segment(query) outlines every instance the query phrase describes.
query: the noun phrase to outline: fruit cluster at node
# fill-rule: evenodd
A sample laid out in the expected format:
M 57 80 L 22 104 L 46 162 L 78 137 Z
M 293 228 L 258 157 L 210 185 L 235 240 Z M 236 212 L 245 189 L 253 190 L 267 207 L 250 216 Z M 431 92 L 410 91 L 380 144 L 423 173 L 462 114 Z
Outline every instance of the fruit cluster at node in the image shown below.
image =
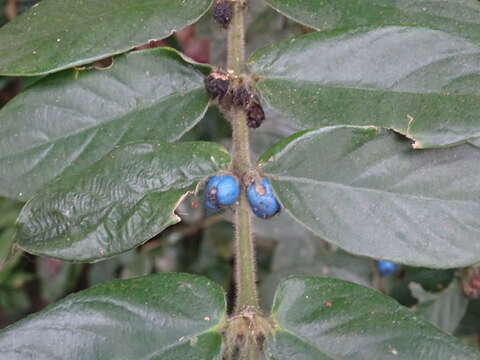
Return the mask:
M 208 180 L 205 192 L 205 206 L 211 210 L 218 210 L 224 207 L 230 206 L 236 203 L 240 195 L 241 190 L 240 185 L 236 178 L 231 175 L 215 175 Z M 281 207 L 273 192 L 269 179 L 264 178 L 259 181 L 251 183 L 246 190 L 247 199 L 254 214 L 258 217 L 264 219 L 269 219 L 280 212 Z
M 233 108 L 239 108 L 244 110 L 246 114 L 248 128 L 259 128 L 265 119 L 265 114 L 263 108 L 256 99 L 253 88 L 246 80 L 241 78 L 232 80 L 230 74 L 222 71 L 215 71 L 208 75 L 204 80 L 205 88 L 210 98 L 214 100 L 217 100 L 221 108 L 227 111 Z

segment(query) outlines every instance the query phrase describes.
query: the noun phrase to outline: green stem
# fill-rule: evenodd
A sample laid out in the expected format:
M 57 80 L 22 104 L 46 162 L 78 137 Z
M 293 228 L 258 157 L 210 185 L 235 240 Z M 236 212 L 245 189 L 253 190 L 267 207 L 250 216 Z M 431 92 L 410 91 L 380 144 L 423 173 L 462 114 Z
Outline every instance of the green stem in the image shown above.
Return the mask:
M 228 69 L 234 71 L 238 76 L 243 70 L 245 59 L 245 47 L 244 24 L 244 8 L 240 0 L 236 0 L 233 5 L 234 9 L 233 17 L 228 32 L 228 50 L 227 61 Z
M 233 170 L 238 177 L 242 180 L 243 177 L 252 167 L 250 159 L 250 151 L 249 134 L 245 112 L 241 109 L 233 109 L 231 113 L 232 117 L 232 124 L 233 130 L 232 134 L 233 146 Z
M 246 309 L 253 310 L 259 310 L 256 282 L 256 264 L 253 237 L 251 229 L 251 214 L 244 188 L 235 212 L 236 240 L 235 267 L 237 296 L 234 313 L 238 314 Z M 250 155 L 249 133 L 244 109 L 233 109 L 231 113 L 233 132 L 233 170 L 242 182 L 245 175 L 252 167 Z M 244 69 L 245 61 L 244 18 L 244 7 L 239 0 L 234 3 L 234 14 L 229 28 L 228 39 L 228 57 L 227 61 L 228 69 L 233 71 L 235 75 L 240 75 Z
M 256 282 L 256 268 L 255 255 L 252 232 L 251 231 L 251 218 L 249 206 L 245 193 L 242 192 L 236 211 L 235 217 L 236 229 L 236 244 L 235 248 L 236 252 L 235 264 L 236 268 L 236 285 L 237 295 L 235 307 L 235 314 L 239 314 L 246 309 L 253 311 L 259 310 Z

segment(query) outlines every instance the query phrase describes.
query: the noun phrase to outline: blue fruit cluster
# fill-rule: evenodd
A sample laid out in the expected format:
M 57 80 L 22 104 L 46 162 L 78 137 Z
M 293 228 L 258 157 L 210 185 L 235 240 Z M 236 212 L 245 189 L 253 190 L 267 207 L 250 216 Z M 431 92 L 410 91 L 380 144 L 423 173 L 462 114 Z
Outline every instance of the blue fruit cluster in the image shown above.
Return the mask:
M 376 265 L 378 271 L 381 276 L 387 276 L 391 275 L 395 273 L 397 269 L 397 265 L 395 263 L 388 261 L 377 261 Z
M 230 175 L 217 175 L 212 177 L 208 180 L 205 192 L 205 206 L 211 210 L 217 210 L 223 207 L 232 205 L 238 200 L 240 193 L 240 186 L 236 178 Z M 281 207 L 274 194 L 269 180 L 264 177 L 259 183 L 255 182 L 249 185 L 246 192 L 249 203 L 254 214 L 263 219 L 271 218 L 279 212 Z
M 255 215 L 261 218 L 266 219 L 270 218 L 277 214 L 280 210 L 280 205 L 276 198 L 274 194 L 269 179 L 264 178 L 259 183 L 255 182 L 249 185 L 247 189 L 247 198 L 250 204 L 251 208 Z
M 206 207 L 213 210 L 217 210 L 222 207 L 233 205 L 237 200 L 240 194 L 240 187 L 238 182 L 233 176 L 229 175 L 218 175 L 210 178 L 207 184 L 206 190 L 205 203 Z

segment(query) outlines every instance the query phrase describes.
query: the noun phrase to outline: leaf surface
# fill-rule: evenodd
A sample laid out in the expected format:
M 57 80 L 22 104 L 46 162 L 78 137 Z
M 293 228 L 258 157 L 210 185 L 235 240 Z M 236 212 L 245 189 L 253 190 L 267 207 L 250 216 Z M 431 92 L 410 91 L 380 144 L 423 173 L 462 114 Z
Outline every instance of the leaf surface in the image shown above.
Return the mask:
M 394 132 L 368 127 L 339 126 L 300 132 L 279 142 L 263 155 L 260 164 L 265 175 L 272 178 L 272 186 L 284 208 L 298 221 L 320 237 L 352 253 L 395 262 L 434 268 L 463 267 L 480 261 L 480 183 L 477 178 L 480 173 L 480 149 L 468 144 L 445 149 L 413 150 L 409 141 Z
M 172 144 L 168 143 L 140 143 L 128 144 L 113 151 L 98 162 L 80 173 L 61 178 L 48 186 L 25 205 L 17 221 L 19 225 L 17 240 L 19 246 L 31 253 L 72 261 L 93 261 L 113 256 L 131 249 L 145 242 L 171 225 L 178 223 L 182 219 L 173 212 L 187 193 L 195 190 L 196 185 L 207 177 L 227 168 L 229 161 L 229 154 L 214 143 L 190 142 Z
M 468 142 L 480 145 L 480 93 L 477 85 L 480 78 L 480 47 L 460 37 L 429 29 L 410 27 L 387 27 L 340 32 L 315 33 L 278 43 L 257 51 L 249 60 L 249 67 L 259 78 L 257 88 L 266 106 L 304 128 L 337 125 L 371 125 L 392 129 L 414 140 L 413 146 L 417 148 L 439 147 Z
M 206 279 L 184 274 L 163 274 L 127 280 L 118 280 L 97 286 L 70 296 L 59 302 L 10 326 L 0 333 L 0 358 L 12 360 L 25 360 L 34 358 L 39 360 L 56 359 L 86 360 L 129 359 L 148 360 L 173 359 L 214 360 L 220 357 L 221 337 L 218 327 L 225 317 L 225 302 L 222 290 L 212 282 Z
M 100 159 L 118 145 L 141 141 L 175 141 L 200 121 L 208 107 L 208 99 L 203 86 L 203 71 L 208 71 L 208 67 L 195 65 L 187 61 L 178 53 L 170 49 L 156 49 L 132 53 L 116 58 L 111 70 L 93 70 L 77 73 L 78 77 L 70 70 L 51 75 L 39 81 L 10 101 L 0 112 L 0 168 L 7 170 L 0 173 L 0 195 L 27 201 L 39 189 L 59 175 L 64 175 L 83 170 Z
M 366 26 L 405 25 L 428 27 L 458 35 L 480 42 L 480 6 L 476 0 L 405 0 L 401 1 L 387 0 L 265 0 L 268 4 L 284 15 L 309 27 L 319 30 L 324 30 L 338 28 L 350 28 Z
M 118 0 L 114 1 L 80 0 L 44 0 L 13 20 L 0 29 L 0 75 L 27 76 L 46 74 L 96 61 L 114 55 L 126 52 L 151 40 L 158 40 L 168 37 L 171 33 L 197 21 L 210 7 L 212 0 L 184 0 L 180 1 L 164 0 Z
M 277 360 L 290 359 L 295 355 L 296 359 L 336 360 L 341 359 L 362 359 L 379 360 L 392 359 L 409 360 L 417 358 L 437 360 L 442 359 L 479 359 L 479 354 L 461 343 L 461 341 L 445 334 L 433 326 L 420 320 L 417 316 L 406 308 L 400 306 L 396 301 L 373 290 L 340 280 L 310 277 L 293 277 L 282 283 L 277 291 L 272 311 L 272 315 L 277 326 L 272 338 L 267 343 L 268 358 Z

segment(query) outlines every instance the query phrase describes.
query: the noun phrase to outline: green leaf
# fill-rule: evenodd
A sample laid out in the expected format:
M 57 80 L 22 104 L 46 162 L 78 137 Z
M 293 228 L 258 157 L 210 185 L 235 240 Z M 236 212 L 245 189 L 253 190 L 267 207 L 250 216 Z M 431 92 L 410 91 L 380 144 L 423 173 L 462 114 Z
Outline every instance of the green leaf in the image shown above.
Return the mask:
M 460 323 L 466 312 L 468 304 L 468 300 L 464 295 L 460 283 L 456 280 L 446 289 L 439 293 L 431 293 L 424 290 L 422 286 L 416 283 L 410 283 L 409 287 L 412 292 L 413 296 L 419 300 L 419 304 L 415 308 L 423 318 L 433 324 L 446 333 L 452 334 Z
M 424 26 L 458 35 L 480 42 L 480 7 L 477 0 L 446 0 L 438 1 L 426 0 L 404 1 L 378 0 L 265 0 L 268 4 L 281 13 L 290 18 L 316 30 L 322 30 L 338 28 L 351 28 L 365 26 L 403 25 Z
M 480 355 L 455 338 L 444 334 L 433 326 L 418 319 L 416 315 L 393 300 L 373 290 L 354 284 L 339 280 L 310 277 L 295 277 L 285 281 L 277 291 L 272 311 L 272 316 L 276 324 L 273 336 L 267 343 L 268 358 L 277 360 L 292 359 L 292 354 L 296 355 L 295 359 L 369 359 L 373 360 L 398 359 L 410 360 L 420 358 L 424 360 L 454 359 L 458 360 L 479 359 Z
M 368 127 L 354 127 L 346 126 L 323 128 L 296 134 L 279 142 L 262 156 L 263 173 L 272 178 L 272 185 L 281 203 L 294 218 L 323 239 L 352 253 L 395 262 L 434 268 L 460 267 L 469 265 L 480 261 L 480 243 L 477 238 L 480 228 L 480 183 L 477 178 L 480 173 L 480 148 L 466 144 L 446 149 L 412 150 L 409 141 L 394 132 Z
M 0 198 L 0 232 L 9 228 L 14 227 L 15 223 L 15 219 L 17 218 L 18 214 L 22 207 L 22 203 L 5 198 Z
M 0 29 L 0 75 L 27 76 L 46 74 L 96 61 L 114 55 L 126 52 L 153 39 L 167 38 L 171 33 L 197 21 L 210 7 L 212 0 L 184 0 L 180 1 L 164 0 L 117 0 L 113 2 L 90 0 L 44 0 Z
M 219 358 L 221 344 L 220 325 L 225 319 L 225 302 L 222 290 L 212 282 L 206 279 L 185 274 L 163 274 L 128 280 L 118 280 L 69 296 L 60 302 L 9 327 L 0 333 L 0 357 L 11 360 L 25 360 L 34 358 L 39 360 L 54 359 L 68 359 L 75 360 L 94 359 L 98 360 L 117 359 L 155 360 L 176 359 L 211 360 Z
M 438 147 L 468 142 L 480 145 L 480 93 L 477 83 L 480 78 L 479 47 L 459 37 L 428 29 L 401 27 L 389 27 L 345 32 L 314 33 L 276 44 L 258 51 L 249 59 L 249 68 L 260 78 L 257 87 L 264 102 L 276 112 L 305 128 L 335 125 L 371 125 L 393 129 L 415 141 L 414 148 Z
M 262 1 L 251 1 L 249 5 L 246 30 L 245 36 L 246 40 L 246 53 L 251 54 L 257 49 L 277 41 L 287 39 L 297 35 L 300 35 L 302 32 L 295 22 L 288 21 L 281 15 L 277 12 L 273 10 L 266 4 Z
M 336 252 L 328 252 L 324 251 L 316 256 L 312 260 L 302 261 L 303 257 L 296 257 L 296 264 L 278 269 L 272 269 L 273 271 L 262 280 L 260 288 L 261 300 L 265 308 L 270 308 L 273 301 L 274 294 L 280 282 L 293 275 L 309 275 L 313 276 L 334 278 L 351 282 L 365 286 L 371 286 L 372 264 L 371 259 L 365 258 L 355 257 L 340 251 Z M 279 255 L 275 254 L 276 258 Z
M 203 87 L 203 70 L 208 71 L 208 67 L 191 64 L 172 49 L 155 49 L 131 53 L 116 59 L 111 70 L 94 70 L 77 73 L 77 80 L 73 71 L 69 70 L 49 76 L 39 81 L 8 103 L 0 112 L 0 168 L 8 170 L 0 173 L 0 195 L 27 200 L 39 189 L 60 174 L 67 175 L 84 169 L 97 161 L 118 145 L 140 141 L 176 141 L 202 118 L 208 107 L 208 98 Z
M 194 191 L 198 182 L 228 166 L 229 157 L 225 150 L 212 143 L 185 143 L 172 144 L 166 143 L 142 143 L 128 144 L 113 151 L 88 169 L 68 177 L 62 177 L 37 194 L 23 209 L 17 221 L 19 225 L 17 240 L 19 246 L 31 253 L 67 260 L 82 261 L 93 261 L 122 253 L 143 243 L 173 224 L 178 223 L 181 219 L 174 212 L 180 202 L 188 192 Z

